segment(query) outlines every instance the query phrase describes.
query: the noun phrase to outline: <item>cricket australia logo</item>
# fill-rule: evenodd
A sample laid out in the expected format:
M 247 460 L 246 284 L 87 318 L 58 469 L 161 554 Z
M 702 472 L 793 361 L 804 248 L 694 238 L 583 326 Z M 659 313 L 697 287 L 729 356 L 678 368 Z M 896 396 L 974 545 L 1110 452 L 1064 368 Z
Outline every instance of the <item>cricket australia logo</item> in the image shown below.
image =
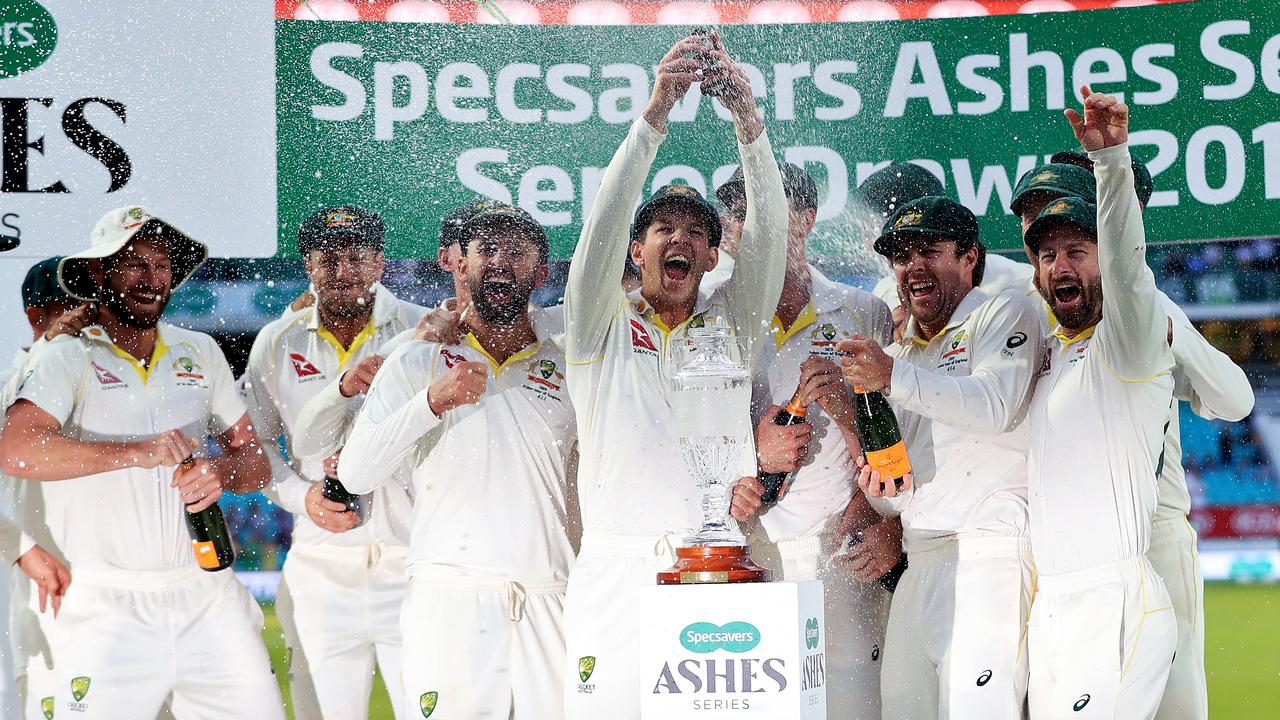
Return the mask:
M 74 712 L 84 712 L 88 709 L 88 704 L 83 702 L 89 692 L 91 684 L 91 678 L 87 676 L 80 676 L 72 679 L 70 683 L 71 692 L 74 702 L 68 703 L 68 709 Z
M 436 708 L 438 700 L 438 691 L 430 691 L 423 693 L 420 697 L 420 709 L 424 718 L 430 718 Z
M 894 229 L 919 225 L 923 219 L 924 215 L 923 211 L 919 209 L 913 209 L 905 212 L 894 222 Z
M 40 700 L 40 707 L 45 720 L 53 720 L 54 714 L 54 698 L 51 696 L 45 697 Z
M 555 374 L 556 368 L 556 364 L 554 361 L 547 359 L 542 359 L 539 364 L 539 371 L 544 379 L 550 379 Z
M 596 667 L 596 656 L 584 656 L 579 658 L 578 667 L 578 671 L 581 682 L 578 686 L 577 691 L 581 694 L 590 694 L 594 692 L 594 684 L 587 684 L 593 674 Z

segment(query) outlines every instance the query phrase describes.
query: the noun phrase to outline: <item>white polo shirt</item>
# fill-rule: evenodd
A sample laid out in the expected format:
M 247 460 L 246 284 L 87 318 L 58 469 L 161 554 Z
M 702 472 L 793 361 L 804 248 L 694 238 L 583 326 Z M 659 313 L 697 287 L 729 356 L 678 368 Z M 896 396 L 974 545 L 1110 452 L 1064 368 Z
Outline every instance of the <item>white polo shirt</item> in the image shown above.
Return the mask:
M 767 332 L 781 289 L 785 263 L 787 202 L 768 138 L 764 132 L 749 145 L 737 144 L 746 179 L 747 214 L 742 241 L 731 278 L 678 327 L 668 329 L 645 301 L 626 298 L 619 283 L 629 241 L 633 207 L 643 191 L 648 173 L 664 136 L 638 117 L 603 175 L 592 213 L 587 219 L 570 267 L 565 299 L 566 349 L 569 382 L 579 426 L 580 458 L 578 482 L 585 533 L 655 536 L 699 526 L 698 492 L 681 456 L 670 397 L 670 339 L 681 336 L 691 324 L 723 322 L 747 342 L 753 356 Z M 755 475 L 754 454 L 748 446 L 741 471 Z
M 1157 295 L 1153 274 L 1145 262 L 1145 231 L 1135 192 L 1127 145 L 1091 152 L 1098 184 L 1098 250 L 1103 292 L 1102 321 L 1071 339 L 1058 330 L 1049 338 L 1046 365 L 1037 384 L 1029 417 L 1032 436 L 1029 460 L 1031 535 L 1037 570 L 1048 575 L 1108 565 L 1146 554 L 1157 500 L 1157 471 L 1171 406 L 1173 356 L 1167 341 L 1167 314 Z
M 352 546 L 408 543 L 412 501 L 409 489 L 398 485 L 387 485 L 375 491 L 368 520 L 360 527 L 341 533 L 331 533 L 316 526 L 305 510 L 306 493 L 313 483 L 324 480 L 323 459 L 341 446 L 364 397 L 345 398 L 339 393 L 342 373 L 370 355 L 385 354 L 385 348 L 394 337 L 414 327 L 426 309 L 398 299 L 379 283 L 375 285 L 371 319 L 347 349 L 321 324 L 315 305 L 289 314 L 266 325 L 256 337 L 241 385 L 254 423 L 273 464 L 273 481 L 268 494 L 294 516 L 293 540 L 295 544 Z M 290 462 L 285 465 L 273 441 L 283 433 Z M 304 414 L 309 405 L 313 412 Z
M 411 577 L 432 568 L 530 583 L 565 581 L 574 556 L 569 529 L 572 522 L 566 478 L 568 462 L 575 445 L 576 423 L 566 383 L 564 353 L 542 333 L 538 341 L 499 364 L 469 334 L 460 346 L 411 341 L 392 352 L 378 374 L 341 457 L 339 470 L 349 491 L 364 492 L 386 483 L 389 474 L 411 466 L 416 498 L 407 570 Z M 458 407 L 437 418 L 428 405 L 428 388 L 462 360 L 486 363 L 490 373 L 480 402 Z
M 153 355 L 147 368 L 114 344 L 100 326 L 87 327 L 77 339 L 46 344 L 16 396 L 32 402 L 60 422 L 62 435 L 84 442 L 116 442 L 146 439 L 175 428 L 197 441 L 227 431 L 247 413 L 223 353 L 210 336 L 160 322 Z M 53 543 L 72 565 L 72 572 L 85 569 L 119 569 L 133 571 L 166 571 L 196 566 L 179 491 L 171 486 L 174 468 L 160 467 L 152 469 L 128 468 L 43 484 L 44 515 Z
M 920 339 L 914 318 L 908 321 L 903 342 L 891 347 L 895 359 L 888 398 L 897 406 L 905 437 L 929 437 L 931 444 L 909 444 L 908 453 L 913 465 L 922 460 L 933 466 L 932 477 L 927 473 L 916 479 L 914 490 L 901 513 L 906 550 L 921 551 L 939 539 L 957 536 L 992 535 L 1025 536 L 1028 523 L 1026 466 L 1028 435 L 1023 422 L 1035 374 L 1039 367 L 1042 347 L 1037 310 L 1025 295 L 1010 291 L 992 297 L 979 288 L 971 290 L 960 302 L 944 329 L 929 340 Z
M 769 340 L 765 340 L 753 377 L 753 406 L 758 414 L 771 404 L 785 406 L 799 386 L 802 364 L 811 357 L 823 357 L 839 364 L 840 356 L 834 348 L 837 343 L 857 335 L 874 339 L 884 347 L 892 341 L 893 321 L 887 306 L 870 293 L 832 281 L 810 265 L 810 302 L 788 329 L 774 316 Z M 816 403 L 807 408 L 806 419 L 813 427 L 807 457 L 796 471 L 790 488 L 782 500 L 762 512 L 759 522 L 773 542 L 817 535 L 835 517 L 843 512 L 852 496 L 854 467 L 843 433 Z

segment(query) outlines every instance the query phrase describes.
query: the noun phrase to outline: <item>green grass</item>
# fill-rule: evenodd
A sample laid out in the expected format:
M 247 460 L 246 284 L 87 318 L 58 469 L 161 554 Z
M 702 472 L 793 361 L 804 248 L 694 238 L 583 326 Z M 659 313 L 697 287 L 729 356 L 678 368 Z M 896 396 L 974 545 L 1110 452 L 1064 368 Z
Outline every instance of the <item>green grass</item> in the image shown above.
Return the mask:
M 1206 660 L 1210 698 L 1210 716 L 1215 720 L 1260 720 L 1280 717 L 1280 586 L 1211 584 L 1206 589 Z M 288 707 L 290 698 L 284 661 L 284 644 L 273 604 L 264 606 L 267 621 L 264 635 Z M 382 680 L 377 677 L 368 714 L 370 720 L 392 720 L 393 714 Z

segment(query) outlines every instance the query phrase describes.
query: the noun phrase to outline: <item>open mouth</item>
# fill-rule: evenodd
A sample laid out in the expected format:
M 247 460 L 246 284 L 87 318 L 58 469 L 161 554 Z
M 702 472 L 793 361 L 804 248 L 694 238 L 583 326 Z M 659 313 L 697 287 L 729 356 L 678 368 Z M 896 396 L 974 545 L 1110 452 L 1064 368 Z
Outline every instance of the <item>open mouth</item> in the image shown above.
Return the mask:
M 511 281 L 503 280 L 489 280 L 482 283 L 482 291 L 486 300 L 492 305 L 501 305 L 509 302 L 515 297 L 515 286 Z
M 937 291 L 937 283 L 929 280 L 910 281 L 907 285 L 908 296 L 912 299 L 923 299 L 931 296 Z
M 687 256 L 680 254 L 676 254 L 666 259 L 663 264 L 663 274 L 666 279 L 676 282 L 682 282 L 688 277 L 692 267 L 691 261 Z
M 161 295 L 157 293 L 136 291 L 127 293 L 127 296 L 132 303 L 143 308 L 150 309 L 157 309 L 162 301 Z
M 1065 305 L 1070 304 L 1080 299 L 1082 292 L 1082 288 L 1078 283 L 1072 282 L 1067 282 L 1055 286 L 1053 293 L 1053 297 L 1058 304 Z

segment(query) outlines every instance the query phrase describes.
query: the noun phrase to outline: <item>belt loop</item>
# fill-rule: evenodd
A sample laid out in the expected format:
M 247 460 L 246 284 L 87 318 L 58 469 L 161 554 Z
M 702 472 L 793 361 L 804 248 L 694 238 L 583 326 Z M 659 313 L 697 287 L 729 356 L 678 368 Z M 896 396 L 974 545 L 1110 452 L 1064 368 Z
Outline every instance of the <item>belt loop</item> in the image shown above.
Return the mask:
M 516 623 L 520 622 L 523 616 L 523 609 L 526 597 L 526 591 L 524 587 L 521 583 L 514 581 L 506 583 L 507 599 L 507 610 L 509 622 Z

